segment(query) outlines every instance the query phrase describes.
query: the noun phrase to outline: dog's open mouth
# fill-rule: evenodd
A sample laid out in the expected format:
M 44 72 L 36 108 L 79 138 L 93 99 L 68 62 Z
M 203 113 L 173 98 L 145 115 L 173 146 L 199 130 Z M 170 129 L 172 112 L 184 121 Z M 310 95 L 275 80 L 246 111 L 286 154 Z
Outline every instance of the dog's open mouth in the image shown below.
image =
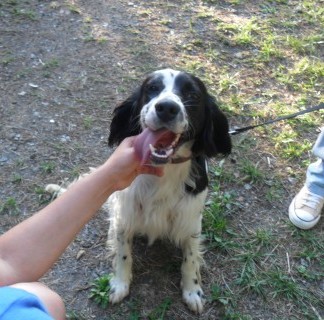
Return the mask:
M 181 135 L 173 132 L 166 129 L 160 129 L 156 131 L 146 128 L 141 134 L 136 137 L 134 144 L 135 149 L 138 156 L 140 157 L 142 164 L 146 163 L 161 164 L 165 164 L 169 162 L 170 158 L 173 154 L 178 144 Z

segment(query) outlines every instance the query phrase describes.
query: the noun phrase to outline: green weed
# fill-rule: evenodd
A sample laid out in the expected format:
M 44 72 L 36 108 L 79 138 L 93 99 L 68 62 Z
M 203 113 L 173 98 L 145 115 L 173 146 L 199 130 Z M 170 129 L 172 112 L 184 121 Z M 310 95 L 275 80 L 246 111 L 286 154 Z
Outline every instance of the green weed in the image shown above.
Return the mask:
M 52 198 L 51 195 L 48 194 L 43 187 L 36 186 L 34 190 L 35 192 L 38 197 L 38 201 L 40 205 L 46 204 L 50 202 Z
M 22 18 L 26 18 L 30 20 L 34 21 L 38 20 L 38 17 L 36 12 L 32 10 L 26 9 L 13 8 L 12 13 L 17 17 Z
M 66 318 L 68 320 L 87 320 L 87 317 L 85 316 L 81 313 L 74 311 L 69 311 L 68 313 L 67 311 Z
M 21 183 L 22 181 L 22 176 L 19 174 L 13 174 L 11 178 L 11 182 L 17 184 Z
M 290 159 L 298 159 L 304 154 L 310 151 L 312 146 L 312 143 L 306 140 L 300 141 L 296 132 L 292 130 L 286 130 L 277 135 L 273 139 L 275 142 L 275 147 L 283 158 Z
M 321 86 L 319 85 L 323 82 L 324 76 L 324 62 L 317 60 L 312 59 L 305 57 L 295 63 L 293 67 L 287 70 L 281 65 L 277 71 L 277 78 L 279 82 L 285 84 L 291 89 L 296 90 L 300 90 L 303 92 L 312 92 L 316 88 Z
M 222 22 L 218 24 L 217 28 L 217 32 L 218 31 L 222 32 L 223 36 L 235 45 L 242 45 L 244 46 L 252 44 L 255 40 L 254 33 L 259 30 L 259 27 L 255 19 L 251 19 L 241 23 L 226 23 Z
M 93 117 L 91 116 L 85 116 L 83 119 L 83 124 L 86 130 L 87 129 L 91 129 L 93 125 Z
M 6 214 L 13 215 L 18 214 L 19 211 L 17 203 L 15 199 L 11 197 L 9 197 L 3 202 L 4 203 L 0 202 L 0 214 Z
M 253 183 L 255 183 L 263 181 L 265 176 L 263 172 L 259 168 L 258 164 L 255 164 L 248 159 L 244 159 L 241 163 L 240 165 L 240 169 L 243 174 L 245 175 L 246 179 L 247 179 Z
M 59 60 L 56 58 L 54 58 L 44 63 L 43 68 L 43 69 L 47 70 L 51 70 L 58 67 L 59 65 Z
M 290 300 L 296 300 L 297 298 L 297 301 L 301 298 L 305 296 L 305 292 L 297 282 L 295 281 L 285 273 L 280 270 L 277 270 L 269 272 L 268 271 L 267 275 L 269 278 L 268 282 L 272 290 L 271 294 L 273 298 L 284 297 Z
M 170 298 L 166 298 L 163 302 L 152 311 L 149 313 L 148 318 L 150 320 L 163 320 L 165 316 L 167 311 L 170 307 L 172 302 Z
M 108 307 L 109 300 L 110 286 L 109 282 L 110 282 L 112 276 L 110 275 L 104 275 L 94 281 L 91 288 L 89 298 L 94 300 L 98 305 L 104 308 Z
M 279 58 L 283 56 L 283 54 L 276 43 L 276 38 L 274 35 L 270 34 L 262 41 L 261 40 L 260 48 L 259 53 L 260 51 L 260 57 L 261 61 L 263 61 L 267 62 L 271 60 L 271 58 Z
M 80 7 L 79 7 L 75 4 L 70 2 L 66 4 L 68 5 L 67 6 L 70 11 L 75 14 L 81 14 L 81 10 Z
M 226 74 L 221 74 L 219 77 L 219 93 L 221 93 L 225 91 L 227 91 L 234 88 L 235 89 L 239 88 L 238 87 L 238 74 L 231 75 L 228 73 L 224 73 Z
M 10 64 L 10 63 L 15 61 L 15 58 L 12 56 L 6 55 L 8 56 L 6 56 L 0 60 L 0 63 L 4 66 L 6 66 Z
M 55 169 L 55 163 L 51 162 L 45 162 L 40 165 L 40 167 L 41 169 L 44 174 L 49 174 L 53 173 L 53 172 Z
M 236 298 L 230 290 L 224 290 L 219 286 L 217 284 L 213 284 L 211 287 L 211 291 L 210 300 L 212 302 L 217 302 L 221 303 L 227 310 L 230 307 L 235 307 L 236 303 L 235 297 Z

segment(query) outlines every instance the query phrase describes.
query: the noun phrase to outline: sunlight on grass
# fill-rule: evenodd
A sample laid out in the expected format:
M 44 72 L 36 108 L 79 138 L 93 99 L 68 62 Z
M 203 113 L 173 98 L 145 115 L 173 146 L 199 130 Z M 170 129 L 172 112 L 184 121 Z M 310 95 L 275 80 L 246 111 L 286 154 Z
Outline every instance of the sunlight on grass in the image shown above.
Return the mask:
M 300 158 L 303 154 L 308 152 L 310 151 L 312 147 L 312 143 L 306 140 L 301 141 L 296 132 L 291 130 L 287 130 L 280 133 L 272 139 L 275 141 L 275 147 L 276 149 L 282 157 L 289 159 L 296 159 Z
M 259 27 L 254 18 L 238 23 L 228 23 L 222 22 L 217 25 L 217 31 L 222 32 L 225 37 L 226 37 L 235 44 L 242 45 L 248 45 L 252 43 L 255 39 L 254 36 L 254 32 L 258 31 Z

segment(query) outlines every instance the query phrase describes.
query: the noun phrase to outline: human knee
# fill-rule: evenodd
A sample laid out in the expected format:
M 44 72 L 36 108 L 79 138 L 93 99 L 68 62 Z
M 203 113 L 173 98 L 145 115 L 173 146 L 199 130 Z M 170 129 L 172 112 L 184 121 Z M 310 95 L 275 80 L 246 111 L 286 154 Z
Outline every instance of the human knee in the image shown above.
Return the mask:
M 52 317 L 56 320 L 65 320 L 65 306 L 63 301 L 61 297 L 54 291 L 49 288 L 43 284 L 38 282 L 33 282 L 31 283 L 19 283 L 11 286 L 13 287 L 21 289 L 29 292 L 37 296 L 44 305 Z

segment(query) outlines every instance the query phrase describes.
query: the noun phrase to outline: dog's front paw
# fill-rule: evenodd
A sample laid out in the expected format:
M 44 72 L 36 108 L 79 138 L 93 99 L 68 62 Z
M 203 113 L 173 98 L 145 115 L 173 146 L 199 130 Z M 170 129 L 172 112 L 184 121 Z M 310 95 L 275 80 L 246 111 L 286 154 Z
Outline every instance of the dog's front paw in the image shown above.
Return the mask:
M 110 281 L 110 293 L 109 300 L 111 304 L 114 304 L 118 303 L 126 297 L 129 293 L 129 283 L 116 278 L 112 278 Z
M 196 313 L 202 313 L 204 304 L 205 302 L 205 297 L 203 292 L 201 288 L 199 287 L 198 289 L 191 291 L 187 290 L 183 290 L 183 299 L 184 301 L 188 306 L 190 310 Z
M 48 184 L 47 186 L 46 184 L 45 191 L 55 196 L 56 197 L 58 197 L 66 191 L 66 189 L 61 187 L 60 185 L 54 184 Z

